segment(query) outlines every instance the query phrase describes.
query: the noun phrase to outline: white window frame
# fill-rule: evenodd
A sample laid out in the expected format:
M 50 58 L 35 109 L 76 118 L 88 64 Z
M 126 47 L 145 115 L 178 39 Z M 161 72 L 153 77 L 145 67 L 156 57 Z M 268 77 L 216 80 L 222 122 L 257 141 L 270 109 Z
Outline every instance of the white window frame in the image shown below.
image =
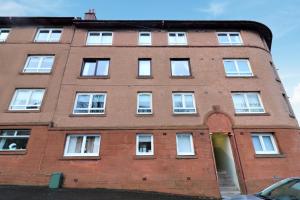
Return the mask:
M 138 41 L 139 39 L 138 44 L 141 45 L 152 45 L 152 36 L 151 32 L 146 31 L 142 31 L 140 32 L 139 33 L 139 37 Z M 141 40 L 141 36 L 142 38 L 141 34 L 145 34 L 145 33 L 149 34 L 150 40 L 150 42 L 148 43 L 142 43 Z
M 173 92 L 172 95 L 172 99 L 173 113 L 176 114 L 193 114 L 197 113 L 196 106 L 195 98 L 194 93 L 186 92 L 188 93 L 182 92 Z M 192 95 L 193 101 L 193 108 L 186 108 L 185 101 L 182 101 L 183 107 L 181 108 L 175 108 L 175 103 L 174 98 L 175 100 L 174 96 L 176 95 L 181 95 L 181 99 L 183 100 L 185 95 Z M 192 112 L 175 112 L 175 109 L 193 109 L 196 111 Z
M 136 155 L 141 156 L 154 155 L 154 141 L 153 134 L 146 134 L 140 133 L 136 135 Z M 150 136 L 151 138 L 151 152 L 139 152 L 139 136 Z
M 71 134 L 67 135 L 65 146 L 64 155 L 65 157 L 74 156 L 99 156 L 101 145 L 101 135 L 93 134 Z M 84 149 L 86 144 L 86 138 L 90 136 L 95 137 L 99 137 L 99 147 L 96 153 L 84 153 Z M 70 139 L 71 136 L 82 137 L 83 137 L 83 140 L 81 148 L 81 153 L 69 153 L 67 152 L 68 150 Z
M 274 135 L 271 133 L 251 133 L 251 139 L 254 150 L 256 154 L 279 154 L 279 152 L 276 141 L 275 140 Z M 274 150 L 275 151 L 267 151 L 263 140 L 263 136 L 267 136 L 270 137 Z M 260 143 L 261 146 L 263 150 L 261 151 L 256 151 L 254 145 L 253 141 L 252 136 L 258 136 Z
M 63 30 L 62 28 L 39 28 L 35 37 L 34 43 L 35 42 L 59 42 L 61 39 L 62 34 Z M 48 30 L 49 32 L 46 40 L 38 40 L 38 37 L 41 31 L 45 31 L 43 30 Z M 53 31 L 61 31 L 59 40 L 50 40 L 51 36 L 51 35 Z
M 19 138 L 28 138 L 28 140 L 26 144 L 26 149 L 12 149 L 14 150 L 6 149 L 0 149 L 0 151 L 24 151 L 28 148 L 27 147 L 31 133 L 30 130 L 25 130 L 18 129 L 14 130 L 9 130 L 12 131 L 16 132 L 13 134 L 15 135 L 11 135 L 5 136 L 0 135 L 0 138 L 16 138 L 14 139 Z M 18 131 L 28 131 L 29 133 L 29 135 L 18 135 Z M 6 130 L 4 129 L 5 130 L 0 130 L 1 132 Z
M 29 55 L 27 58 L 25 65 L 23 69 L 23 73 L 51 73 L 55 60 L 55 56 L 53 55 Z M 44 59 L 49 58 L 49 57 L 53 58 L 53 62 L 51 68 L 49 68 L 49 71 L 38 71 L 41 69 L 47 69 L 45 68 L 41 68 L 42 63 Z M 33 57 L 38 57 L 39 59 L 38 67 L 33 69 L 36 69 L 36 71 L 31 71 L 27 72 L 26 69 L 31 69 L 29 68 L 28 67 L 29 63 L 31 58 L 35 58 Z
M 109 76 L 110 60 L 109 58 L 100 58 L 98 59 L 84 59 L 83 65 L 80 76 L 83 77 L 107 77 Z M 101 61 L 108 61 L 108 67 L 106 73 L 108 74 L 104 75 L 97 75 L 96 73 L 99 66 L 99 62 L 103 62 Z M 95 62 L 95 70 L 93 75 L 83 75 L 84 70 L 85 68 L 85 64 L 88 63 L 92 63 L 90 62 Z
M 243 45 L 243 42 L 240 32 L 217 32 L 217 36 L 219 44 L 224 45 Z M 238 34 L 240 41 L 240 43 L 236 43 L 231 41 L 230 33 L 231 34 Z M 229 42 L 222 43 L 219 38 L 219 34 L 226 34 L 227 37 Z
M 246 103 L 247 107 L 244 107 L 250 111 L 248 112 L 237 112 L 235 106 L 235 104 L 234 106 L 235 110 L 235 113 L 240 114 L 248 113 L 251 114 L 261 113 L 265 113 L 265 109 L 261 99 L 260 93 L 258 92 L 233 92 L 231 93 L 232 97 L 233 103 L 234 104 L 234 96 L 235 94 L 239 94 L 243 95 Z M 259 101 L 261 105 L 261 107 L 258 107 L 264 110 L 261 112 L 251 112 L 250 109 L 256 109 L 254 108 L 249 106 L 249 102 L 248 99 L 247 94 L 256 94 L 258 97 Z
M 141 58 L 139 59 L 138 60 L 138 77 L 151 77 L 152 75 L 152 60 L 148 58 Z M 140 72 L 141 72 L 140 67 L 141 67 L 140 62 L 143 61 L 148 61 L 150 65 L 150 74 L 148 75 L 141 75 Z
M 248 59 L 223 59 L 223 64 L 225 72 L 227 77 L 252 77 L 253 75 L 253 73 L 252 68 Z M 249 71 L 252 74 L 246 75 L 242 73 L 240 73 L 240 71 L 239 67 L 237 63 L 239 62 L 237 61 L 246 61 L 247 63 L 247 64 Z M 230 61 L 234 63 L 236 71 L 237 71 L 237 73 L 229 75 L 227 73 L 225 67 L 225 62 L 230 62 Z
M 174 77 L 190 77 L 192 76 L 191 72 L 190 59 L 170 59 L 171 65 L 171 76 Z M 173 62 L 177 62 L 175 61 L 186 61 L 187 63 L 187 65 L 189 73 L 188 75 L 179 75 L 173 74 L 174 69 L 173 71 L 173 69 L 174 65 L 173 67 Z
M 140 115 L 148 115 L 153 113 L 152 100 L 152 93 L 150 92 L 139 92 L 137 95 L 137 108 L 136 113 Z M 151 109 L 151 112 L 139 112 L 139 97 L 142 95 L 149 95 L 150 97 L 150 108 L 148 109 Z
M 87 37 L 86 44 L 87 46 L 100 45 L 104 45 L 104 46 L 108 45 L 108 46 L 113 44 L 113 35 L 114 35 L 112 31 L 88 31 L 88 35 Z M 98 33 L 100 34 L 99 39 L 99 43 L 89 43 L 89 39 L 90 35 L 91 34 L 94 33 Z M 103 37 L 102 34 L 105 33 L 111 33 L 111 43 L 101 43 L 102 37 Z
M 193 134 L 191 133 L 177 133 L 176 136 L 176 143 L 177 151 L 177 155 L 195 155 L 193 140 Z M 179 143 L 178 136 L 180 135 L 185 135 L 189 136 L 190 140 L 191 150 L 191 152 L 180 152 L 179 149 Z
M 73 109 L 73 114 L 76 115 L 104 115 L 105 113 L 106 101 L 107 93 L 99 92 L 101 93 L 93 93 L 85 92 L 87 93 L 81 92 L 77 93 L 76 92 L 76 96 Z M 87 110 L 85 109 L 80 109 L 76 108 L 76 106 L 78 98 L 81 95 L 90 95 L 88 109 L 87 107 L 88 112 L 86 113 L 76 113 L 75 110 Z M 101 114 L 100 112 L 96 113 L 90 112 L 92 103 L 92 100 L 94 95 L 104 95 L 104 98 L 103 109 L 93 109 L 96 110 L 103 110 L 103 111 Z
M 0 36 L 2 33 L 2 31 L 8 31 L 8 34 L 6 38 L 2 40 L 0 40 L 0 42 L 5 42 L 7 39 L 11 31 L 11 29 L 9 28 L 0 28 Z
M 187 36 L 186 32 L 168 32 L 168 45 L 186 45 L 188 44 L 187 40 Z M 179 43 L 178 40 L 178 34 L 184 34 L 184 36 L 185 42 L 183 43 Z M 176 35 L 175 38 L 176 42 L 174 43 L 173 44 L 170 40 L 170 34 L 174 34 Z
M 16 89 L 14 93 L 14 95 L 10 103 L 9 110 L 15 111 L 22 110 L 40 110 L 41 106 L 42 105 L 45 93 L 45 89 L 29 89 L 25 88 L 27 89 L 19 88 L 21 89 Z M 21 106 L 26 107 L 36 106 L 37 108 L 23 109 L 12 109 L 13 106 L 17 106 L 13 104 L 16 99 L 18 91 L 29 91 L 30 93 L 29 98 L 26 100 L 26 104 L 24 105 L 17 105 L 21 107 Z M 40 105 L 37 106 L 38 105 L 28 105 L 29 102 L 32 96 L 34 91 L 38 91 L 36 90 L 41 90 L 43 91 L 43 95 L 42 96 Z

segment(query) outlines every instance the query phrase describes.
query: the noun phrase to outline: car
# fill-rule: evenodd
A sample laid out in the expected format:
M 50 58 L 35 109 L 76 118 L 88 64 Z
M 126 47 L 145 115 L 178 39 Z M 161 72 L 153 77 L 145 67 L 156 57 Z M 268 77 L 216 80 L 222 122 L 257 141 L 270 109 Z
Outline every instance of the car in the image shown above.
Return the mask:
M 300 177 L 290 177 L 292 178 L 287 178 L 277 182 L 258 193 L 250 195 L 240 195 L 229 198 L 227 199 L 230 200 L 300 200 Z

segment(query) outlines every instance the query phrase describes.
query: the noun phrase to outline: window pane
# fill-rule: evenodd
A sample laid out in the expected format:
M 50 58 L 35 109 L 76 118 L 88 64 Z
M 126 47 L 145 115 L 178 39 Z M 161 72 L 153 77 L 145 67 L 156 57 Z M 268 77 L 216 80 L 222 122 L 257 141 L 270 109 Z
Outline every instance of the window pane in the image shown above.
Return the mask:
M 78 95 L 77 101 L 76 108 L 88 108 L 89 103 L 90 95 Z
M 240 39 L 239 34 L 230 34 L 231 42 L 232 43 L 239 43 L 237 44 L 241 43 Z
M 144 94 L 140 95 L 139 96 L 139 108 L 149 108 L 151 107 L 150 103 L 151 99 L 150 101 L 150 95 Z
M 86 136 L 86 142 L 85 146 L 84 153 L 97 153 L 99 148 L 99 137 L 97 136 Z
M 271 136 L 262 136 L 262 138 L 264 142 L 265 147 L 266 149 L 264 150 L 269 151 L 275 151 L 271 138 Z
M 171 61 L 172 69 L 172 75 L 175 76 L 189 76 L 190 74 L 189 68 L 189 64 L 187 60 L 177 61 L 173 61 L 175 60 Z
M 112 33 L 102 33 L 101 42 L 103 44 L 112 44 Z
M 84 76 L 93 76 L 95 72 L 96 64 L 96 62 L 85 62 L 84 67 L 82 74 Z
M 248 62 L 245 60 L 237 60 L 237 64 L 239 69 L 239 72 L 243 74 L 251 74 L 250 69 L 248 65 Z
M 100 42 L 100 33 L 89 33 L 87 41 L 88 44 L 99 44 Z
M 108 74 L 109 64 L 109 60 L 100 60 L 99 62 L 98 60 L 97 72 L 96 70 L 96 75 L 103 76 L 107 76 Z
M 139 76 L 150 76 L 151 74 L 151 61 L 149 60 L 139 60 Z
M 192 136 L 190 135 L 177 135 L 178 148 L 178 152 L 192 153 L 191 142 L 190 137 Z
M 61 30 L 53 30 L 51 36 L 50 34 L 50 39 L 48 40 L 53 41 L 59 41 L 60 39 L 61 34 Z
M 177 42 L 177 43 L 184 44 L 187 42 L 186 39 L 185 34 L 183 33 L 178 33 Z
M 44 70 L 49 71 L 51 71 L 47 69 L 51 69 L 54 61 L 54 57 L 44 57 L 40 67 L 43 69 L 40 69 L 46 71 Z
M 140 33 L 139 42 L 141 44 L 151 44 L 151 37 L 150 33 Z
M 169 43 L 173 44 L 176 43 L 176 34 L 174 33 L 169 33 L 169 38 L 168 36 Z
M 83 136 L 68 136 L 70 137 L 69 142 L 67 153 L 81 153 L 81 149 L 83 140 Z
M 17 90 L 16 93 L 15 99 L 13 105 L 26 105 L 28 99 L 29 99 L 31 92 L 28 90 Z
M 263 151 L 262 146 L 259 139 L 259 136 L 252 136 L 252 141 L 256 152 L 261 151 Z
M 174 95 L 174 107 L 178 108 L 183 107 L 182 99 L 182 95 Z
M 27 145 L 28 141 L 29 138 L 0 138 L 0 150 L 25 150 Z
M 234 104 L 236 112 L 249 112 L 249 108 L 248 110 L 247 105 L 243 94 L 234 94 L 233 97 Z
M 229 43 L 229 41 L 227 35 L 228 34 L 218 34 L 218 39 L 220 43 Z
M 193 96 L 191 95 L 185 95 L 185 104 L 186 108 L 194 108 L 193 100 Z
M 25 68 L 36 69 L 38 68 L 41 57 L 37 57 L 31 56 L 27 59 L 29 59 L 27 65 L 27 67 Z M 36 71 L 35 69 L 34 71 Z
M 16 130 L 4 130 L 0 131 L 0 136 L 14 136 L 16 134 Z
M 44 92 L 43 90 L 37 90 L 33 92 L 29 101 L 28 104 L 30 106 L 34 105 L 34 107 L 39 107 L 41 104 Z
M 247 93 L 247 96 L 250 108 L 251 107 L 261 107 L 259 99 L 257 94 L 253 94 L 249 93 L 248 95 Z
M 151 144 L 151 136 L 143 136 L 142 135 L 138 136 L 139 140 L 138 138 L 139 143 L 138 146 L 138 151 L 141 153 L 148 153 L 152 151 Z
M 47 41 L 49 33 L 49 30 L 40 30 L 37 36 L 36 40 L 41 41 Z
M 224 61 L 224 65 L 226 74 L 229 75 L 235 75 L 237 72 L 234 62 L 235 61 L 230 61 L 226 60 L 228 61 Z
M 5 41 L 7 38 L 9 34 L 9 30 L 0 30 L 0 41 Z
M 93 95 L 92 104 L 92 108 L 103 108 L 104 106 L 104 95 Z

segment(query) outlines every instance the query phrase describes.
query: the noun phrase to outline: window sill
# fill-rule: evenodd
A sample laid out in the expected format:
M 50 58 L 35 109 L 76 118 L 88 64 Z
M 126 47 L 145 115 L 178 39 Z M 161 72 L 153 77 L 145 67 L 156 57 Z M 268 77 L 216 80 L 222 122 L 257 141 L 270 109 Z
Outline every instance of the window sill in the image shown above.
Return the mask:
M 195 155 L 178 155 L 177 154 L 176 159 L 197 159 L 199 158 Z
M 255 154 L 255 157 L 258 158 L 284 158 L 287 157 L 283 154 Z
M 105 117 L 108 115 L 104 114 L 70 114 L 69 117 Z
M 136 76 L 136 79 L 153 79 L 153 76 Z
M 99 160 L 102 158 L 99 156 L 63 156 L 63 157 L 58 160 Z
M 38 110 L 6 110 L 5 113 L 39 113 L 42 111 Z
M 235 116 L 270 116 L 270 113 L 235 113 Z
M 171 79 L 193 79 L 196 77 L 192 76 L 170 76 Z
M 27 150 L 17 150 L 11 151 L 7 150 L 9 151 L 2 150 L 1 152 L 0 150 L 0 155 L 23 155 L 27 154 Z
M 33 43 L 44 44 L 61 44 L 61 42 L 59 41 L 53 41 L 55 42 L 47 41 L 33 41 Z
M 236 78 L 243 78 L 247 79 L 258 78 L 256 75 L 250 76 L 244 76 L 238 75 L 240 76 L 225 76 L 225 77 L 230 79 L 233 78 L 233 79 Z
M 136 155 L 132 158 L 135 160 L 152 160 L 157 158 L 153 155 Z
M 51 72 L 19 72 L 20 75 L 50 75 L 53 73 Z
M 197 116 L 198 118 L 199 114 L 200 113 L 173 113 L 172 116 Z
M 136 116 L 137 117 L 153 117 L 154 114 L 153 113 L 149 114 L 141 114 L 137 113 Z
M 81 79 L 110 79 L 110 78 L 109 74 L 108 76 L 79 76 L 76 78 Z

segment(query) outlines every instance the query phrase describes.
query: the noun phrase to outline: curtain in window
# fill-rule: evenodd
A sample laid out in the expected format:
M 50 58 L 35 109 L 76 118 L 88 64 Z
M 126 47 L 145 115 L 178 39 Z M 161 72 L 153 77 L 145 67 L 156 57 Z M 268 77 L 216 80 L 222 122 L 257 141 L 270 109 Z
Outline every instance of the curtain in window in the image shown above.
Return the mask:
M 104 95 L 94 95 L 92 101 L 92 108 L 103 108 L 104 106 Z
M 69 141 L 68 151 L 66 152 L 71 153 L 81 153 L 81 149 L 83 140 L 83 137 L 81 136 L 70 136 Z
M 192 151 L 191 146 L 190 135 L 177 135 L 178 145 L 178 151 L 181 152 L 190 152 Z
M 233 97 L 235 107 L 238 112 L 248 111 L 246 102 L 243 94 L 234 94 Z

